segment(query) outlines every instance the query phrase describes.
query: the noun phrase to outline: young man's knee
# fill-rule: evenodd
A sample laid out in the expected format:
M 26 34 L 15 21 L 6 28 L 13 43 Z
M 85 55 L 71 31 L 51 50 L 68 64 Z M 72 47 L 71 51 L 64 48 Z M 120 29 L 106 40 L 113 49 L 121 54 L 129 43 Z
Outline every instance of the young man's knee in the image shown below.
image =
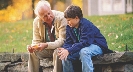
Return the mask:
M 83 56 L 84 55 L 88 55 L 92 53 L 88 50 L 89 49 L 84 48 L 82 48 L 79 54 Z

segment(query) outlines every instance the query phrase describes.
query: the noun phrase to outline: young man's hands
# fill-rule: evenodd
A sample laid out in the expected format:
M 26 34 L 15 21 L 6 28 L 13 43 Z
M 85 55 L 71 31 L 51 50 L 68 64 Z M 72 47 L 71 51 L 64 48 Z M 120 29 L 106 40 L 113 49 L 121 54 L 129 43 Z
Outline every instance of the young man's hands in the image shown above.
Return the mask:
M 57 48 L 58 52 L 59 59 L 64 60 L 66 60 L 68 55 L 69 55 L 69 53 L 67 49 L 61 48 Z
M 28 45 L 27 44 L 27 49 L 29 53 L 32 53 L 37 50 L 37 51 L 41 51 L 49 46 L 48 45 L 47 43 L 38 43 L 40 44 Z

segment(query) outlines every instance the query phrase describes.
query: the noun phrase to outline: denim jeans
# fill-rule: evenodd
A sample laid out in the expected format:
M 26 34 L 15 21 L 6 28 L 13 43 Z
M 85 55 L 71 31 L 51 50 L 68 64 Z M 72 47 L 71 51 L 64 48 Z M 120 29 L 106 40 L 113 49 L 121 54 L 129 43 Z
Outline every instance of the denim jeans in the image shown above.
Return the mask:
M 72 62 L 75 61 L 68 58 L 76 57 L 72 59 L 80 59 L 82 64 L 82 72 L 93 72 L 94 68 L 93 69 L 93 64 L 91 58 L 94 56 L 99 55 L 103 53 L 100 47 L 96 45 L 92 44 L 88 47 L 83 48 L 79 51 L 81 52 L 76 53 L 79 55 L 76 55 L 72 56 L 74 55 L 69 55 L 67 59 L 68 60 L 62 60 L 63 68 L 63 72 L 74 72 L 74 71 L 73 67 Z M 76 56 L 80 55 L 79 56 L 79 57 Z

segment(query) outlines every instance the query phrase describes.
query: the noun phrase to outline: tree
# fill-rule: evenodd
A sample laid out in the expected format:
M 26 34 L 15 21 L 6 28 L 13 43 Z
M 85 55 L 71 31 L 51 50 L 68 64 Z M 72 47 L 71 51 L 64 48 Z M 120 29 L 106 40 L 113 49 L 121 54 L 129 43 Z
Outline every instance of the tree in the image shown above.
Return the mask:
M 35 1 L 36 0 L 32 0 L 32 9 L 34 9 L 34 5 Z M 31 17 L 35 18 L 34 10 L 33 11 L 33 16 Z

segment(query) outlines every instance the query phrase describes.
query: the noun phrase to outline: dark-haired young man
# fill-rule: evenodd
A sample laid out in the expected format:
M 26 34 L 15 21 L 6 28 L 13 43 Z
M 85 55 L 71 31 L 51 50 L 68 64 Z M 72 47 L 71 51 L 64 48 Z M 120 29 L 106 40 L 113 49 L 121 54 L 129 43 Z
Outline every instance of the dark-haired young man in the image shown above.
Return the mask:
M 82 72 L 93 72 L 93 64 L 91 58 L 94 56 L 106 53 L 109 51 L 105 37 L 101 34 L 100 30 L 91 22 L 88 20 L 84 18 L 83 17 L 82 11 L 80 7 L 78 6 L 70 5 L 64 12 L 64 16 L 67 20 L 68 24 L 66 28 L 66 40 L 62 48 L 58 48 L 59 51 L 58 56 L 59 54 L 61 61 L 62 59 L 63 68 L 63 72 L 74 72 L 74 69 L 73 62 L 77 60 L 81 60 L 82 66 Z

